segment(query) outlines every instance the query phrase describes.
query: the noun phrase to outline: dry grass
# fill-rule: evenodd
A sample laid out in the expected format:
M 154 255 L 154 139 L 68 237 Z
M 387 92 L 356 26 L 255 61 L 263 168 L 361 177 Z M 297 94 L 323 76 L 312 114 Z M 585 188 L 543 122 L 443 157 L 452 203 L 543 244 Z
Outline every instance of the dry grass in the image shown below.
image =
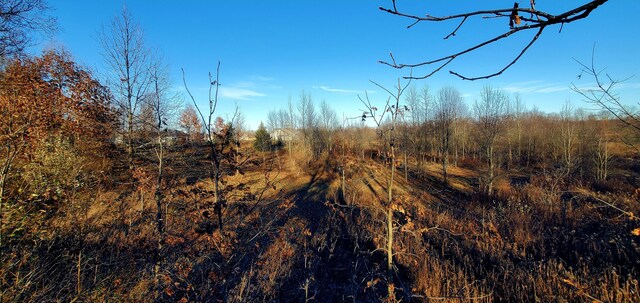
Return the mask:
M 256 156 L 241 176 L 230 172 L 224 183 L 228 205 L 224 214 L 225 231 L 219 232 L 211 208 L 211 183 L 200 175 L 188 172 L 199 164 L 196 150 L 190 156 L 177 160 L 165 198 L 167 222 L 158 276 L 154 275 L 157 234 L 154 224 L 155 207 L 152 202 L 140 209 L 140 189 L 127 185 L 99 188 L 81 193 L 52 212 L 13 207 L 5 210 L 2 220 L 12 220 L 12 225 L 5 224 L 2 261 L 2 302 L 53 302 L 58 301 L 117 302 L 377 302 L 387 297 L 387 283 L 394 282 L 397 298 L 405 302 L 536 302 L 565 301 L 640 302 L 638 279 L 640 272 L 638 237 L 631 232 L 640 225 L 629 213 L 640 214 L 637 192 L 594 193 L 590 188 L 564 184 L 546 176 L 533 176 L 527 184 L 511 185 L 508 173 L 496 181 L 494 196 L 478 195 L 477 179 L 480 173 L 469 168 L 451 167 L 451 185 L 441 184 L 441 167 L 436 163 L 427 163 L 421 168 L 414 167 L 406 180 L 400 169 L 394 185 L 396 239 L 394 243 L 396 274 L 393 281 L 386 281 L 384 246 L 384 203 L 389 171 L 381 162 L 349 156 L 345 159 L 326 154 L 317 162 L 310 162 L 303 151 Z M 347 163 L 345 192 L 342 188 L 338 163 Z M 600 201 L 606 201 L 626 214 Z

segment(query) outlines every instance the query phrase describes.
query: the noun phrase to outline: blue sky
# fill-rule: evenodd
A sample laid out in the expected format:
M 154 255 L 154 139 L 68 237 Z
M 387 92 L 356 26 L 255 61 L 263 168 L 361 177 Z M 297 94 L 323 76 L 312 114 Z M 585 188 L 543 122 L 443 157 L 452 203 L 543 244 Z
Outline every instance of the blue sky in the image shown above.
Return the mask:
M 54 37 L 44 40 L 31 50 L 35 53 L 45 47 L 62 46 L 72 53 L 76 60 L 100 74 L 104 67 L 97 36 L 102 26 L 108 24 L 126 5 L 145 32 L 148 45 L 165 57 L 177 90 L 183 90 L 180 68 L 184 68 L 190 88 L 202 103 L 206 103 L 207 73 L 215 70 L 217 60 L 222 61 L 220 80 L 222 87 L 219 116 L 229 116 L 236 102 L 247 117 L 249 126 L 255 129 L 261 120 L 265 120 L 268 110 L 284 108 L 290 97 L 296 103 L 301 90 L 309 91 L 317 105 L 324 99 L 341 115 L 358 116 L 361 105 L 356 95 L 368 89 L 373 100 L 383 102 L 385 95 L 369 79 L 391 88 L 399 76 L 407 75 L 409 70 L 396 70 L 376 63 L 392 52 L 398 62 L 409 63 L 435 58 L 462 49 L 507 29 L 507 20 L 471 20 L 458 32 L 457 36 L 446 41 L 441 38 L 456 27 L 457 23 L 426 23 L 407 29 L 409 21 L 377 10 L 379 6 L 389 6 L 391 1 L 202 1 L 82 1 L 59 0 L 50 2 L 61 29 Z M 637 13 L 640 9 L 640 0 L 619 0 L 608 2 L 591 14 L 588 18 L 565 25 L 560 33 L 558 27 L 550 27 L 515 66 L 500 76 L 489 80 L 471 82 L 459 80 L 445 70 L 427 80 L 413 81 L 418 86 L 428 85 L 434 92 L 444 85 L 452 85 L 460 90 L 469 104 L 476 99 L 482 86 L 489 84 L 512 93 L 519 92 L 526 104 L 547 112 L 558 111 L 568 98 L 578 107 L 588 107 L 568 86 L 573 82 L 584 87 L 591 84 L 588 78 L 576 79 L 581 70 L 573 58 L 587 62 L 591 59 L 592 46 L 596 43 L 596 63 L 613 76 L 620 79 L 636 75 L 619 86 L 619 92 L 624 102 L 636 105 L 640 100 L 640 41 L 637 37 Z M 467 75 L 480 75 L 497 71 L 512 59 L 534 33 L 524 33 L 488 49 L 460 58 L 449 68 Z M 397 8 L 418 14 L 447 15 L 474 9 L 508 8 L 513 1 L 419 1 L 399 0 Z M 588 1 L 565 1 L 537 0 L 537 8 L 554 14 Z M 425 74 L 428 70 L 414 70 L 415 75 Z

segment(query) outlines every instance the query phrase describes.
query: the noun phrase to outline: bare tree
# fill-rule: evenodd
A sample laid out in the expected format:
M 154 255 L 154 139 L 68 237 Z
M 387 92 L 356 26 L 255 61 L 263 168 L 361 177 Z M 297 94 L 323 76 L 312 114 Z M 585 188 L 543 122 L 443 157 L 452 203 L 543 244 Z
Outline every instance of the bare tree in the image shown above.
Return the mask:
M 449 155 L 452 144 L 452 139 L 454 124 L 458 116 L 458 113 L 464 105 L 462 97 L 459 91 L 453 87 L 449 86 L 440 89 L 438 93 L 435 114 L 436 131 L 440 141 L 440 152 L 443 174 L 443 180 L 446 185 L 448 182 L 447 167 L 449 159 Z
M 7 58 L 12 56 L 21 54 L 31 41 L 33 32 L 41 32 L 47 34 L 52 34 L 57 28 L 57 23 L 56 19 L 48 14 L 50 8 L 45 0 L 4 0 L 0 2 L 0 58 L 2 62 Z
M 173 115 L 178 107 L 175 96 L 169 96 L 169 92 L 170 82 L 161 60 L 158 60 L 150 67 L 152 90 L 145 100 L 148 105 L 152 108 L 154 123 L 152 129 L 155 136 L 154 152 L 157 160 L 156 164 L 157 170 L 155 189 L 154 196 L 156 204 L 156 219 L 155 221 L 158 234 L 154 273 L 156 286 L 160 287 L 159 274 L 162 261 L 162 253 L 164 238 L 164 232 L 165 220 L 163 213 L 164 184 L 163 180 L 165 173 L 165 161 L 167 150 L 165 143 L 166 135 L 168 128 L 167 120 Z
M 329 105 L 326 100 L 323 100 L 320 105 L 320 127 L 325 130 L 331 130 L 339 126 L 337 115 L 335 111 Z
M 401 137 L 404 165 L 404 171 L 405 179 L 408 179 L 408 154 L 411 152 L 418 161 L 418 167 L 421 167 L 420 156 L 423 151 L 422 149 L 423 145 L 422 143 L 424 135 L 420 130 L 420 126 L 422 122 L 423 115 L 422 114 L 422 106 L 420 96 L 416 87 L 412 85 L 407 89 L 405 100 L 406 104 L 409 109 L 408 113 L 402 117 L 403 119 L 403 124 L 402 137 Z
M 595 85 L 583 89 L 572 82 L 571 89 L 581 95 L 586 102 L 596 106 L 609 113 L 624 125 L 633 130 L 636 135 L 636 139 L 640 138 L 640 111 L 634 110 L 630 104 L 625 104 L 621 98 L 616 92 L 616 88 L 623 82 L 628 79 L 619 80 L 612 77 L 601 69 L 597 68 L 595 62 L 595 44 L 594 46 L 591 61 L 588 65 L 576 60 L 582 69 L 578 79 L 584 78 L 585 75 L 595 81 Z M 634 142 L 626 142 L 629 146 L 634 146 Z M 636 104 L 640 107 L 640 101 Z
M 589 124 L 595 125 L 594 133 L 594 137 L 596 141 L 593 147 L 592 158 L 595 170 L 596 180 L 600 181 L 604 181 L 608 178 L 609 165 L 612 159 L 612 154 L 608 147 L 609 143 L 609 138 L 607 134 L 609 127 L 610 121 L 606 115 L 601 115 L 597 120 L 593 119 Z
M 157 215 L 156 219 L 158 232 L 162 233 L 163 229 L 163 220 L 161 211 L 162 207 L 163 183 L 165 165 L 165 159 L 167 155 L 167 135 L 169 124 L 169 120 L 174 119 L 181 104 L 178 95 L 170 92 L 171 81 L 170 81 L 167 68 L 163 64 L 161 59 L 156 59 L 150 69 L 151 79 L 151 88 L 150 92 L 145 99 L 145 104 L 152 108 L 153 120 L 152 130 L 154 138 L 154 151 L 157 161 L 157 177 L 155 189 L 155 195 L 157 210 Z
M 299 119 L 298 123 L 300 127 L 303 132 L 312 128 L 316 126 L 317 118 L 315 111 L 315 106 L 314 106 L 312 98 L 310 94 L 304 91 L 300 92 L 300 97 L 298 105 L 298 119 Z
M 522 99 L 521 95 L 515 94 L 511 107 L 511 113 L 512 119 L 513 117 L 516 144 L 516 158 L 518 163 L 521 163 L 522 159 L 522 152 L 523 124 L 524 116 L 526 111 L 526 107 Z
M 287 122 L 287 127 L 292 128 L 296 128 L 297 126 L 297 121 L 295 111 L 295 107 L 292 101 L 291 97 L 289 97 L 286 110 L 287 112 L 287 118 L 288 124 Z
M 469 131 L 471 130 L 471 115 L 467 106 L 466 102 L 461 102 L 456 109 L 456 117 L 453 121 L 452 128 L 452 141 L 451 139 L 453 157 L 452 162 L 453 166 L 458 166 L 458 162 L 460 158 L 464 158 L 468 149 L 468 147 L 471 142 L 469 135 Z
M 290 135 L 290 139 L 288 143 L 289 145 L 288 149 L 290 157 L 292 154 L 293 149 L 293 145 L 296 140 L 294 139 L 295 137 L 295 133 L 294 132 L 297 127 L 297 121 L 295 111 L 295 107 L 292 101 L 291 97 L 289 97 L 287 104 L 286 112 L 287 124 L 287 128 L 289 129 Z M 291 160 L 293 161 L 293 159 L 291 156 Z
M 104 58 L 110 69 L 108 76 L 108 82 L 115 97 L 115 102 L 123 116 L 124 132 L 123 136 L 127 149 L 129 168 L 133 169 L 134 142 L 133 141 L 136 119 L 144 99 L 148 92 L 152 76 L 149 72 L 151 66 L 149 49 L 145 44 L 143 30 L 135 20 L 125 6 L 120 15 L 114 18 L 110 25 L 102 30 L 99 36 Z
M 304 139 L 304 144 L 306 145 L 306 149 L 311 153 L 313 159 L 318 159 L 325 147 L 321 135 L 319 126 L 320 124 L 319 118 L 314 103 L 310 94 L 303 91 L 300 95 L 300 99 L 298 105 L 298 115 L 299 123 Z
M 433 159 L 435 153 L 435 146 L 437 145 L 435 141 L 433 122 L 434 114 L 435 110 L 435 100 L 433 96 L 429 87 L 426 85 L 420 90 L 420 98 L 422 107 L 420 110 L 422 116 L 421 133 L 423 138 L 422 143 L 423 156 L 421 158 L 427 153 L 427 148 Z M 425 161 L 422 158 L 421 162 Z
M 279 111 L 275 110 L 270 110 L 267 114 L 267 128 L 270 132 L 274 132 L 277 129 L 282 128 L 282 126 L 279 119 Z
M 484 152 L 488 165 L 488 171 L 484 183 L 484 191 L 489 194 L 492 192 L 496 166 L 495 155 L 495 148 L 497 139 L 504 129 L 506 120 L 505 119 L 506 109 L 508 102 L 508 96 L 502 91 L 486 85 L 481 92 L 481 99 L 476 101 L 474 105 L 474 109 L 476 116 L 478 125 L 479 141 L 480 145 Z
M 416 87 L 413 85 L 408 88 L 406 93 L 405 100 L 407 106 L 410 110 L 407 116 L 409 116 L 409 120 L 412 125 L 416 125 L 420 123 L 421 119 L 421 104 L 420 96 Z
M 409 109 L 406 105 L 401 105 L 400 101 L 404 92 L 410 86 L 411 80 L 402 86 L 399 78 L 394 92 L 391 91 L 377 83 L 372 81 L 377 86 L 387 92 L 389 96 L 386 101 L 381 111 L 372 104 L 367 93 L 365 91 L 365 97 L 357 96 L 365 106 L 367 111 L 363 113 L 362 120 L 366 120 L 367 118 L 371 118 L 377 126 L 381 133 L 385 145 L 388 145 L 389 151 L 388 157 L 391 163 L 390 168 L 391 172 L 388 183 L 387 190 L 386 221 L 386 236 L 387 240 L 386 251 L 387 257 L 388 287 L 388 297 L 395 299 L 393 280 L 393 238 L 394 234 L 393 223 L 393 214 L 397 206 L 393 197 L 393 188 L 395 173 L 395 160 L 396 126 L 399 121 Z M 389 129 L 381 130 L 386 118 L 390 122 Z M 387 118 L 387 112 L 390 116 Z
M 139 126 L 137 129 L 137 135 L 145 140 L 151 138 L 155 138 L 155 129 L 156 115 L 155 111 L 153 107 L 154 100 L 149 100 L 155 97 L 153 93 L 148 93 L 145 97 L 143 102 L 140 107 L 140 111 L 135 120 L 134 124 Z
M 333 140 L 335 131 L 339 126 L 337 115 L 334 109 L 330 107 L 326 100 L 323 100 L 320 104 L 319 125 L 318 136 L 317 140 L 318 140 L 323 149 L 327 149 L 331 151 L 333 147 Z
M 450 69 L 449 73 L 465 80 L 487 79 L 501 74 L 516 63 L 522 56 L 537 40 L 548 26 L 555 25 L 560 25 L 560 30 L 566 24 L 588 17 L 592 11 L 598 8 L 609 0 L 592 0 L 584 4 L 560 13 L 555 14 L 540 10 L 535 7 L 535 0 L 530 0 L 530 6 L 526 8 L 520 8 L 518 2 L 514 3 L 513 7 L 465 12 L 446 16 L 434 16 L 430 14 L 403 12 L 397 8 L 396 0 L 391 0 L 392 8 L 379 7 L 379 9 L 390 14 L 402 17 L 412 21 L 408 28 L 424 22 L 440 22 L 453 21 L 459 23 L 444 39 L 455 37 L 457 32 L 462 29 L 467 20 L 477 18 L 481 19 L 498 18 L 505 19 L 505 31 L 494 37 L 490 37 L 477 44 L 471 46 L 465 49 L 439 58 L 411 64 L 397 63 L 391 53 L 391 61 L 380 61 L 380 63 L 399 69 L 406 68 L 413 68 L 425 66 L 437 66 L 424 76 L 416 77 L 412 75 L 405 78 L 423 79 L 431 76 L 436 73 L 456 59 L 521 32 L 535 31 L 536 33 L 530 41 L 520 51 L 515 58 L 504 66 L 498 71 L 479 76 L 471 77 L 465 76 Z
M 222 195 L 220 186 L 223 171 L 221 165 L 223 159 L 227 156 L 224 152 L 225 148 L 234 143 L 232 139 L 232 131 L 231 127 L 237 113 L 237 108 L 229 124 L 225 126 L 222 119 L 218 118 L 214 122 L 214 117 L 217 108 L 220 82 L 219 81 L 220 62 L 218 61 L 216 69 L 216 73 L 214 78 L 209 72 L 209 79 L 208 110 L 204 113 L 199 107 L 192 93 L 188 88 L 183 69 L 183 83 L 187 92 L 195 107 L 204 125 L 205 132 L 207 137 L 206 140 L 210 151 L 208 156 L 210 164 L 210 178 L 213 182 L 214 186 L 214 210 L 218 218 L 219 231 L 223 232 L 223 209 L 227 203 Z
M 234 144 L 235 149 L 234 158 L 235 156 L 234 163 L 240 163 L 240 150 L 241 142 L 245 136 L 247 132 L 246 125 L 245 126 L 246 120 L 245 115 L 241 112 L 239 107 L 236 105 L 236 111 L 235 117 L 232 121 L 232 125 L 234 140 L 236 144 Z M 236 167 L 236 175 L 240 175 L 240 169 Z
M 574 108 L 570 100 L 566 100 L 563 106 L 560 114 L 561 122 L 561 135 L 560 137 L 561 141 L 563 165 L 565 169 L 565 173 L 568 177 L 572 173 L 574 165 L 576 161 L 574 157 L 576 146 L 576 135 L 574 113 Z

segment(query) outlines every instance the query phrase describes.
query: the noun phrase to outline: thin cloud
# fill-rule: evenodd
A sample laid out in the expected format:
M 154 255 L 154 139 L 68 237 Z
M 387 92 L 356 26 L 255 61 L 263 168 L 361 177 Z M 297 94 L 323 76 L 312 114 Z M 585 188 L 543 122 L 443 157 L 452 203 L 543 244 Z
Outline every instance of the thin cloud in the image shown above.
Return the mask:
M 282 87 L 278 85 L 274 84 L 275 78 L 268 77 L 264 76 L 249 76 L 249 80 L 243 81 L 238 81 L 231 84 L 230 87 L 233 87 L 249 89 L 272 90 L 282 89 Z
M 220 86 L 220 93 L 222 97 L 240 100 L 253 100 L 253 99 L 267 96 L 266 92 L 282 88 L 274 84 L 275 78 L 257 75 L 245 77 L 243 81 L 237 81 Z
M 275 78 L 266 76 L 256 75 L 252 77 L 254 79 L 261 82 L 270 82 L 275 81 Z
M 539 80 L 525 82 L 513 83 L 503 86 L 502 89 L 510 93 L 551 93 L 565 91 L 570 90 L 570 85 L 566 84 L 551 83 L 545 84 L 540 80 Z
M 569 85 L 560 85 L 556 86 L 552 86 L 540 88 L 536 90 L 534 90 L 534 92 L 543 93 L 550 93 L 564 91 L 570 90 L 570 89 Z
M 365 91 L 359 90 L 343 89 L 337 88 L 333 88 L 326 86 L 314 86 L 314 88 L 318 88 L 322 90 L 330 92 L 343 93 L 361 93 Z M 368 93 L 375 93 L 375 91 L 368 91 Z
M 502 86 L 501 88 L 507 92 L 512 93 L 554 93 L 572 90 L 574 83 L 578 89 L 591 90 L 596 90 L 599 88 L 591 81 L 586 83 L 579 81 L 565 84 L 559 83 L 546 83 L 541 80 L 511 83 Z M 640 83 L 636 82 L 621 82 L 616 84 L 616 88 L 620 90 L 627 89 L 635 89 L 640 88 Z
M 621 89 L 631 89 L 640 88 L 640 83 L 630 83 L 622 82 L 618 84 L 618 88 Z
M 231 87 L 240 88 L 246 88 L 255 87 L 256 85 L 257 84 L 251 81 L 240 81 L 238 82 L 234 82 L 231 86 Z
M 249 89 L 238 87 L 226 87 L 220 86 L 220 93 L 222 97 L 241 100 L 252 100 L 253 98 L 266 96 L 265 94 Z

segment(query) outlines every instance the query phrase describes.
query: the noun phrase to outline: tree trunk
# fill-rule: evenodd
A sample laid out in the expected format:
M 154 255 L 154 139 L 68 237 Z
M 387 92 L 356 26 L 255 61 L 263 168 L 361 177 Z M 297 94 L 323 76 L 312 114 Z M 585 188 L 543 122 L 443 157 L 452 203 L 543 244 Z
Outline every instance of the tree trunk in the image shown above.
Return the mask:
M 160 235 L 163 231 L 164 225 L 162 213 L 162 187 L 163 165 L 163 156 L 164 151 L 161 137 L 158 138 L 159 144 L 159 148 L 158 157 L 159 161 L 158 166 L 158 174 L 155 194 L 156 206 L 157 207 L 156 216 L 157 229 Z
M 448 153 L 444 152 L 442 156 L 442 163 L 443 173 L 444 183 L 447 184 L 448 184 L 447 167 L 448 157 Z
M 220 164 L 214 142 L 210 141 L 211 150 L 212 170 L 212 178 L 214 182 L 214 209 L 218 218 L 218 223 L 221 235 L 223 230 L 222 213 L 223 202 L 220 198 L 219 186 L 220 172 Z
M 160 292 L 160 279 L 159 274 L 162 261 L 162 254 L 164 235 L 164 222 L 162 212 L 162 188 L 163 164 L 164 151 L 163 147 L 162 138 L 160 134 L 158 137 L 159 150 L 158 153 L 158 174 L 156 188 L 155 192 L 156 208 L 157 206 L 156 215 L 156 222 L 158 235 L 156 251 L 154 271 L 155 283 L 157 292 L 156 296 L 159 296 Z
M 343 167 L 341 169 L 341 190 L 343 199 L 346 204 L 350 204 L 345 200 L 347 200 L 347 196 L 345 188 L 345 166 L 343 163 Z
M 388 200 L 386 220 L 387 222 L 387 262 L 388 284 L 388 293 L 389 297 L 394 296 L 394 290 L 392 280 L 393 282 L 393 206 L 392 208 L 393 202 L 392 193 L 395 171 L 395 166 L 393 162 L 395 161 L 394 147 L 395 146 L 391 145 L 391 175 L 389 180 L 388 191 Z
M 236 137 L 235 151 L 234 160 L 236 168 L 235 173 L 236 176 L 240 175 L 240 171 L 238 165 L 239 161 L 240 147 L 240 139 Z
M 407 157 L 407 153 L 408 152 L 404 151 L 404 170 L 405 180 L 408 180 L 408 166 Z
M 508 158 L 507 167 L 507 171 L 511 169 L 513 160 L 513 149 L 510 137 L 509 135 L 507 140 L 508 150 Z
M 493 163 L 495 162 L 493 158 L 493 145 L 490 145 L 487 150 L 487 154 L 489 167 L 488 181 L 486 193 L 490 195 L 492 193 L 493 189 L 494 169 L 495 164 Z
M 0 174 L 0 213 L 2 213 L 3 198 L 4 194 L 5 180 L 6 180 L 7 174 L 3 172 L 1 176 Z M 0 243 L 1 245 L 1 241 Z
M 517 133 L 517 164 L 519 167 L 522 163 L 522 139 L 521 122 L 522 117 L 519 116 L 517 119 L 516 129 Z
M 443 175 L 444 183 L 448 185 L 447 167 L 448 161 L 449 147 L 448 133 L 447 135 L 446 132 L 443 138 L 443 145 L 441 159 L 442 163 Z
M 1 211 L 2 203 L 3 203 L 5 183 L 8 176 L 11 164 L 12 161 L 15 156 L 14 154 L 6 159 L 2 169 L 2 172 L 0 172 L 0 213 L 2 213 Z
M 133 170 L 133 124 L 132 126 L 133 120 L 133 115 L 132 113 L 128 113 L 127 118 L 128 122 L 127 129 L 128 142 L 127 143 L 127 153 L 129 170 Z
M 0 214 L 3 214 L 3 210 L 4 202 L 3 198 L 4 196 L 4 191 L 6 178 L 8 177 L 8 173 L 10 166 L 10 164 L 9 159 L 7 159 L 2 171 L 0 175 Z M 3 236 L 1 230 L 0 231 L 0 246 L 1 248 L 4 243 L 3 242 Z

